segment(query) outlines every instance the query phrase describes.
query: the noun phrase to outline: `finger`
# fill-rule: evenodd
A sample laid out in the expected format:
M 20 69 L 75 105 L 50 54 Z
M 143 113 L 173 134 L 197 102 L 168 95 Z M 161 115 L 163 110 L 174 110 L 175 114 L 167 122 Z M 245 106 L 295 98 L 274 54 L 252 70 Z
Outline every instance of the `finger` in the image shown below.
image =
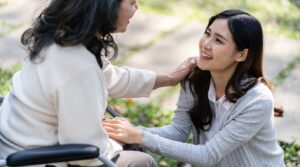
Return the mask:
M 112 132 L 108 132 L 109 137 L 110 137 L 118 141 L 125 142 L 120 139 L 122 139 L 120 135 Z
M 197 60 L 197 57 L 190 57 L 189 59 L 188 57 L 187 64 L 190 65 L 195 64 Z
M 105 123 L 110 123 L 115 124 L 120 122 L 120 119 L 113 118 L 115 119 L 107 119 L 102 122 Z
M 111 131 L 111 129 L 114 129 L 112 127 L 108 126 L 103 126 L 106 131 Z
M 190 61 L 192 64 L 196 64 L 196 63 L 198 59 L 198 57 L 191 57 Z
M 119 117 L 115 117 L 117 118 L 108 119 L 110 120 L 105 120 L 105 122 L 118 123 L 122 122 L 127 121 L 127 119 Z
M 110 127 L 110 128 L 119 129 L 120 127 L 120 125 L 118 124 L 104 123 L 103 122 L 103 126 Z
M 117 129 L 109 127 L 107 128 L 107 132 L 114 133 L 115 134 L 119 134 L 123 132 L 119 130 L 121 129 Z

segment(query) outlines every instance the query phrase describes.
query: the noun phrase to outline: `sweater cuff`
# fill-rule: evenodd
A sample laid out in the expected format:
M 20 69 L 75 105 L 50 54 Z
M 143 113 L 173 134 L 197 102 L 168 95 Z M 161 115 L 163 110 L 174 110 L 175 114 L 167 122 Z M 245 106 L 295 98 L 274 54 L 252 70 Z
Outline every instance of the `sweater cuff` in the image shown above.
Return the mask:
M 154 152 L 156 152 L 158 148 L 158 143 L 160 142 L 156 142 L 156 135 L 152 134 L 149 132 L 143 130 L 143 136 L 142 140 L 140 144 L 141 147 L 148 149 Z

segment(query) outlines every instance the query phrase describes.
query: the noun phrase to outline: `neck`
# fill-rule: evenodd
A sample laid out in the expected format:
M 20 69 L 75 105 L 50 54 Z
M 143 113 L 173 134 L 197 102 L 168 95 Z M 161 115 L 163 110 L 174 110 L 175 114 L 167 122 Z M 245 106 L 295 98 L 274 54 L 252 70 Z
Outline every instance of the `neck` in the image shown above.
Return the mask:
M 217 99 L 221 98 L 225 93 L 225 89 L 236 68 L 237 64 L 236 62 L 235 64 L 234 64 L 228 68 L 220 71 L 210 71 L 214 84 L 215 88 L 216 96 Z
M 222 73 L 211 72 L 212 80 L 213 80 L 216 94 L 216 98 L 218 99 L 222 97 L 225 93 L 225 90 L 228 83 L 232 75 L 230 75 Z
M 225 89 L 228 82 L 229 81 L 218 77 L 216 77 L 213 75 L 212 74 L 212 79 L 214 84 L 216 96 L 217 100 L 221 98 L 225 93 Z

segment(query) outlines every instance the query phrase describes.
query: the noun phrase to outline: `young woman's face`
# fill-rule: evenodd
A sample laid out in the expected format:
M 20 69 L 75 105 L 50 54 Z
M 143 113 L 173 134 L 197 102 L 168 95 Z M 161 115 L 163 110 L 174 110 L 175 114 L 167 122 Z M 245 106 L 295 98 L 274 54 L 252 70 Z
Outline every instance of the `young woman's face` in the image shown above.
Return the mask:
M 216 19 L 209 27 L 201 39 L 199 43 L 200 55 L 198 60 L 197 65 L 201 70 L 207 70 L 211 72 L 223 73 L 226 72 L 233 72 L 235 69 L 239 61 L 241 61 L 240 56 L 241 52 L 236 50 L 236 46 L 231 33 L 228 26 L 228 21 L 225 19 Z
M 117 27 L 116 32 L 125 32 L 127 29 L 128 23 L 129 25 L 129 20 L 133 17 L 135 13 L 138 8 L 138 5 L 136 0 L 121 0 L 120 8 L 119 10 L 117 23 Z

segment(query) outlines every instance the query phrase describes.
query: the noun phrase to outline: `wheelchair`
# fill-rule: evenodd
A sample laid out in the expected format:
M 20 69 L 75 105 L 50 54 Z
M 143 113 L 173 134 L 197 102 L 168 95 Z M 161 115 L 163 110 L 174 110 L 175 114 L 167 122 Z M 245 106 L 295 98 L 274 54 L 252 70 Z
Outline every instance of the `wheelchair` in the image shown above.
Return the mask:
M 19 151 L 11 154 L 5 159 L 0 161 L 0 166 L 18 166 L 39 165 L 57 163 L 62 162 L 66 162 L 80 160 L 85 160 L 97 158 L 103 162 L 105 166 L 110 167 L 117 167 L 111 160 L 101 155 L 100 156 L 100 151 L 98 147 L 92 145 L 84 144 L 65 144 L 61 145 L 58 145 L 41 147 L 30 149 Z M 108 113 L 114 117 L 121 117 L 121 115 L 114 110 L 108 106 L 106 110 Z M 0 106 L 4 98 L 5 97 L 0 96 Z

